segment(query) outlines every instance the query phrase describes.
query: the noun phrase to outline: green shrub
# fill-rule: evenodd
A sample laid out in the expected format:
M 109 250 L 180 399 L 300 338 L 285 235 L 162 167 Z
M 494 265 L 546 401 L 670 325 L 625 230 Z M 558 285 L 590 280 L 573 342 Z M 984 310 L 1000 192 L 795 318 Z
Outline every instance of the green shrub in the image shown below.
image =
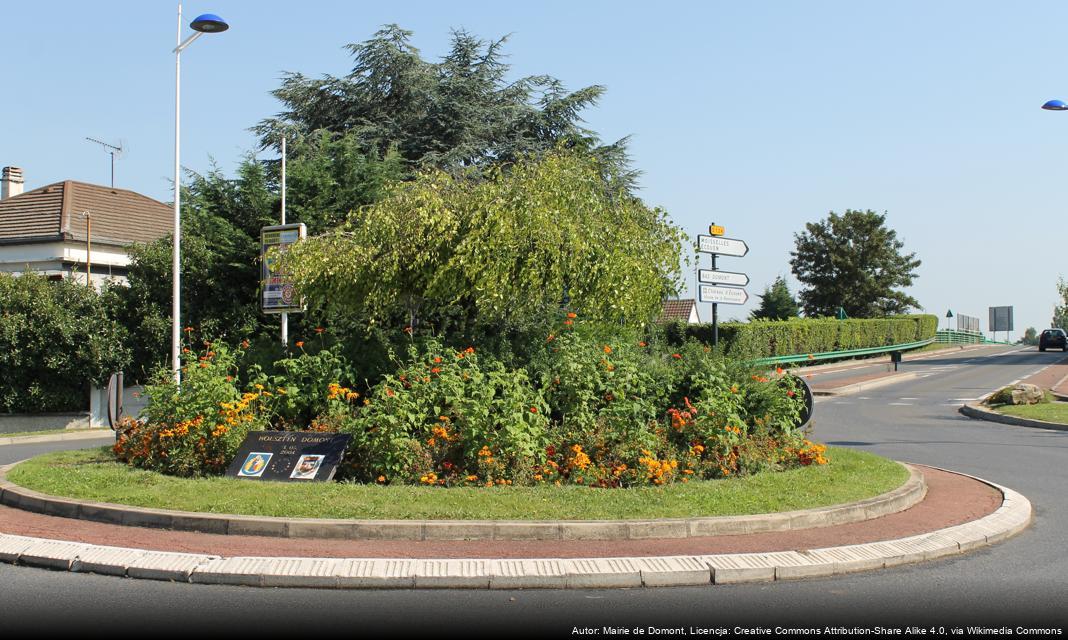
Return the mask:
M 872 319 L 797 318 L 786 320 L 756 320 L 746 323 L 725 323 L 719 326 L 719 336 L 724 352 L 736 359 L 755 359 L 779 356 L 799 355 L 877 347 L 921 341 L 934 337 L 937 326 L 937 316 L 924 314 Z M 674 344 L 681 344 L 690 338 L 709 345 L 713 341 L 710 324 L 692 325 L 678 323 L 665 328 L 666 337 Z
M 351 444 L 338 477 L 368 482 L 455 486 L 548 483 L 617 487 L 742 475 L 826 461 L 819 446 L 810 444 L 796 426 L 802 403 L 791 378 L 730 361 L 695 340 L 674 348 L 662 341 L 649 342 L 617 326 L 578 323 L 571 313 L 545 335 L 522 349 L 531 354 L 525 366 L 517 366 L 471 348 L 454 349 L 435 339 L 411 339 L 405 354 L 393 357 L 394 369 L 362 394 L 346 386 L 347 362 L 328 348 L 277 362 L 268 376 L 259 364 L 242 373 L 241 352 L 210 344 L 193 356 L 180 389 L 162 371 L 160 381 L 148 389 L 150 403 L 145 422 L 124 428 L 115 449 L 119 458 L 137 466 L 179 475 L 219 474 L 229 465 L 242 438 L 252 429 L 308 429 L 352 434 Z
M 89 382 L 103 383 L 112 372 L 120 370 L 128 363 L 130 355 L 124 330 L 107 316 L 101 297 L 95 290 L 69 280 L 51 281 L 40 275 L 28 273 L 19 276 L 0 274 L 0 407 L 0 412 L 48 412 L 87 410 Z

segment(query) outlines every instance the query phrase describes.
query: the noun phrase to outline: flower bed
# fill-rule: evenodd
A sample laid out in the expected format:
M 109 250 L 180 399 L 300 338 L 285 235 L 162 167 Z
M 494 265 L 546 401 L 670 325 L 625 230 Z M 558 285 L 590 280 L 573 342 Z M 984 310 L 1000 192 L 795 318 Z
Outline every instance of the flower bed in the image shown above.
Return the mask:
M 353 435 L 339 478 L 384 484 L 396 483 L 441 486 L 578 485 L 600 487 L 659 485 L 753 474 L 827 462 L 823 445 L 811 443 L 796 426 L 803 405 L 792 378 L 726 361 L 698 342 L 671 349 L 614 328 L 581 325 L 572 312 L 563 316 L 523 367 L 512 366 L 471 346 L 451 348 L 436 340 L 413 340 L 393 372 L 360 391 L 353 389 L 351 366 L 332 350 L 302 343 L 298 356 L 276 363 L 274 374 L 242 365 L 243 352 L 207 342 L 199 352 L 190 351 L 181 389 L 165 379 L 147 389 L 150 399 L 143 423 L 128 422 L 114 447 L 117 458 L 138 467 L 181 476 L 218 475 L 226 468 L 248 431 L 277 428 L 343 432 Z

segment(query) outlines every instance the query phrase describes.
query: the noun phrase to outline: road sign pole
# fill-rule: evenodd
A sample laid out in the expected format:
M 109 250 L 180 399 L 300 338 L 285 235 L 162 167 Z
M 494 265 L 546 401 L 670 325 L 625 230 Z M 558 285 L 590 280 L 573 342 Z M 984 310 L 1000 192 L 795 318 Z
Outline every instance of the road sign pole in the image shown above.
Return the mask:
M 718 344 L 718 304 L 714 302 L 712 304 L 712 345 L 714 349 Z M 716 270 L 717 263 L 717 258 L 716 254 L 711 254 L 711 266 L 713 271 Z

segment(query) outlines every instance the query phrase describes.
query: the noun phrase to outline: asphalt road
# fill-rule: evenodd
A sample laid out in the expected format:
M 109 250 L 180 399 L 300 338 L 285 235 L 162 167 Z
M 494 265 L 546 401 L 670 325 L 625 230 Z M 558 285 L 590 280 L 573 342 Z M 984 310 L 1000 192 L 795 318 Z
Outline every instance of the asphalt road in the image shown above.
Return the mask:
M 958 415 L 957 406 L 1060 360 L 1064 354 L 994 348 L 904 363 L 903 370 L 916 370 L 922 377 L 848 397 L 821 399 L 816 406 L 815 439 L 981 476 L 1023 492 L 1036 507 L 1035 522 L 1029 530 L 1007 542 L 956 558 L 843 577 L 807 581 L 713 587 L 586 591 L 361 591 L 277 590 L 175 584 L 63 573 L 0 564 L 0 630 L 89 629 L 116 635 L 174 635 L 210 631 L 269 637 L 338 633 L 351 637 L 391 637 L 415 632 L 430 637 L 569 637 L 583 635 L 739 635 L 744 629 L 809 628 L 827 636 L 839 628 L 884 626 L 902 631 L 915 624 L 932 635 L 977 625 L 1009 628 L 1017 635 L 1028 628 L 1064 627 L 1068 621 L 1068 554 L 1064 553 L 1068 516 L 1064 492 L 1068 485 L 1068 433 L 979 422 Z M 0 464 L 44 450 L 86 446 L 89 442 L 0 448 Z M 630 630 L 630 634 L 610 634 L 604 627 Z

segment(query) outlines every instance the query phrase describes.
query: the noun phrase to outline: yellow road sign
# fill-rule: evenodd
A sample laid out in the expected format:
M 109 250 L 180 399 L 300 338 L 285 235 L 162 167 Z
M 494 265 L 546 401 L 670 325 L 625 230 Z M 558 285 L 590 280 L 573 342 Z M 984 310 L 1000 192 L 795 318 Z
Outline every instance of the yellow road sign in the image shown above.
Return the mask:
M 718 225 L 710 225 L 709 229 L 709 233 L 714 236 L 721 236 L 725 234 L 725 227 Z

